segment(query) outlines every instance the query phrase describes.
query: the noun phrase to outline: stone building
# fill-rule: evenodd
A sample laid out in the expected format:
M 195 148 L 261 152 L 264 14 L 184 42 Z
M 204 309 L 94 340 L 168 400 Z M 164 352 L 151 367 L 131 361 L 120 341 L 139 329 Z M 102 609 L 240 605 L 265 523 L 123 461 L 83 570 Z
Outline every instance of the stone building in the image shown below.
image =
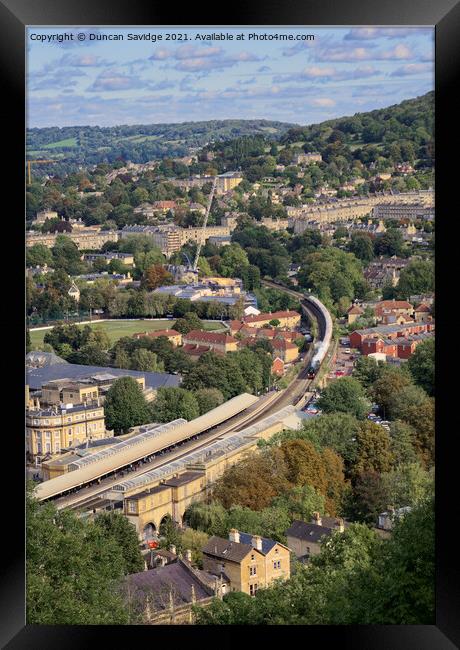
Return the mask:
M 290 579 L 290 553 L 289 548 L 278 542 L 259 536 L 240 532 L 235 529 L 231 529 L 228 540 L 215 536 L 211 537 L 203 549 L 203 567 L 205 571 L 222 579 L 223 583 L 229 591 L 240 591 L 254 597 L 258 589 L 267 587 L 276 579 Z

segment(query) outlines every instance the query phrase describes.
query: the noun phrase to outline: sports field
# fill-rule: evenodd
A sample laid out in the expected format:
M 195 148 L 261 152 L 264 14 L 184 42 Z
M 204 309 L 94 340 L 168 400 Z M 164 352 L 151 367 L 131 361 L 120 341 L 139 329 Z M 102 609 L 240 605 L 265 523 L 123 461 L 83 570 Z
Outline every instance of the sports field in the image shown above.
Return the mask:
M 111 321 L 95 322 L 89 325 L 95 329 L 101 329 L 107 332 L 113 345 L 119 338 L 126 336 L 131 336 L 135 333 L 139 332 L 152 331 L 171 328 L 176 319 L 169 320 L 146 320 L 124 321 Z M 45 335 L 52 328 L 37 331 L 31 330 L 30 332 L 32 347 L 41 346 Z M 224 329 L 222 324 L 218 321 L 203 321 L 205 330 L 215 330 Z

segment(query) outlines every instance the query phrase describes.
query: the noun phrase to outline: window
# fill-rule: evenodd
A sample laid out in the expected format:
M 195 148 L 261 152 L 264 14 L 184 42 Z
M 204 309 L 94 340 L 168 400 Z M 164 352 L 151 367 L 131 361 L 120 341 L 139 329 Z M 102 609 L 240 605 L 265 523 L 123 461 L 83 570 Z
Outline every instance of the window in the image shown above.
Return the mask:
M 47 431 L 46 433 L 46 437 L 48 440 L 51 436 L 51 432 Z
M 128 504 L 128 511 L 131 513 L 135 513 L 136 511 L 136 502 L 134 501 L 129 501 Z
M 255 566 L 251 567 L 249 567 L 249 575 L 252 576 L 256 575 L 256 571 L 257 567 Z
M 252 554 L 251 556 L 251 560 L 254 560 L 255 559 L 255 555 Z

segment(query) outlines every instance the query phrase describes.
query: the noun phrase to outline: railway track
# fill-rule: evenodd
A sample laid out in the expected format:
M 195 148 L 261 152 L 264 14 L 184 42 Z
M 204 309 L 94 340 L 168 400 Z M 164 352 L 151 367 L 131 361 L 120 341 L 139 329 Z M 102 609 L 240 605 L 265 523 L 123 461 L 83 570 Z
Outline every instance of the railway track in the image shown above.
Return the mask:
M 128 477 L 132 478 L 161 467 L 173 461 L 178 460 L 220 438 L 231 432 L 243 429 L 257 422 L 263 417 L 267 417 L 266 408 L 273 403 L 278 394 L 273 392 L 261 398 L 259 402 L 248 408 L 242 416 L 236 416 L 210 431 L 201 434 L 197 440 L 190 440 L 166 453 L 160 455 L 148 463 L 143 464 L 139 470 L 130 472 L 125 471 L 114 478 L 103 479 L 96 486 L 82 487 L 78 492 L 55 499 L 54 503 L 57 509 L 75 509 L 90 507 L 93 501 L 119 483 L 125 481 Z M 277 406 L 275 410 L 280 410 Z
M 95 504 L 101 504 L 103 495 L 117 484 L 126 480 L 127 476 L 132 477 L 138 476 L 184 457 L 233 431 L 239 431 L 256 423 L 288 405 L 296 405 L 301 407 L 310 394 L 309 389 L 314 381 L 307 376 L 309 365 L 314 354 L 314 345 L 311 345 L 298 374 L 283 391 L 269 393 L 245 410 L 243 414 L 234 416 L 225 422 L 191 440 L 182 443 L 168 451 L 157 456 L 148 463 L 142 464 L 140 468 L 131 472 L 121 471 L 118 476 L 101 479 L 97 485 L 92 485 L 80 488 L 77 493 L 69 494 L 53 500 L 57 508 L 82 509 L 93 508 Z M 286 288 L 269 281 L 263 280 L 264 285 L 284 291 L 301 302 L 303 312 L 308 319 L 317 321 L 320 336 L 319 341 L 323 341 L 326 334 L 326 327 L 324 315 L 314 303 L 308 301 L 302 293 Z

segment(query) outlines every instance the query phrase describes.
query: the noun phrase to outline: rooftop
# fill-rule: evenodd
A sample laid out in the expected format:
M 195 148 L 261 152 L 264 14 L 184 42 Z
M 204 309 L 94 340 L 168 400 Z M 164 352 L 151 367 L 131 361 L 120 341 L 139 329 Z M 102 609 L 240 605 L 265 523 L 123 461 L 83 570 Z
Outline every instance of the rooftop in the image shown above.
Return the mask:
M 319 525 L 297 520 L 294 520 L 289 529 L 287 529 L 285 533 L 287 537 L 292 537 L 306 541 L 310 541 L 314 543 L 318 543 L 324 535 L 330 536 L 333 531 L 332 525 Z M 323 518 L 324 523 L 326 523 L 325 518 Z
M 126 580 L 129 585 L 140 598 L 148 596 L 153 610 L 165 610 L 170 608 L 171 600 L 176 607 L 193 602 L 193 593 L 197 601 L 206 599 L 213 595 L 210 589 L 206 589 L 202 582 L 183 561 L 179 560 L 162 567 L 137 573 L 128 576 Z
M 83 365 L 51 360 L 51 363 L 40 366 L 29 365 L 29 358 L 33 364 L 33 358 L 28 355 L 37 355 L 46 354 L 50 355 L 50 353 L 31 352 L 26 356 L 27 378 L 27 382 L 31 390 L 37 390 L 41 388 L 43 384 L 47 383 L 53 380 L 65 379 L 66 380 L 81 380 L 99 375 L 98 379 L 105 378 L 105 379 L 125 376 L 140 377 L 144 377 L 146 387 L 156 389 L 162 387 L 178 387 L 180 383 L 180 376 L 171 374 L 139 371 L 116 368 Z M 55 355 L 50 356 L 61 359 Z
M 237 343 L 237 340 L 235 338 L 224 332 L 224 333 L 211 332 L 203 330 L 193 330 L 184 335 L 184 341 L 197 341 L 207 343 L 222 344 Z
M 244 317 L 244 323 L 263 322 L 283 318 L 288 318 L 299 317 L 300 319 L 300 315 L 298 312 L 290 310 L 291 311 L 280 311 L 268 313 L 262 313 L 258 315 Z
M 179 487 L 196 480 L 204 476 L 204 473 L 199 471 L 188 471 L 178 476 L 171 478 L 166 481 L 166 485 L 174 487 Z

